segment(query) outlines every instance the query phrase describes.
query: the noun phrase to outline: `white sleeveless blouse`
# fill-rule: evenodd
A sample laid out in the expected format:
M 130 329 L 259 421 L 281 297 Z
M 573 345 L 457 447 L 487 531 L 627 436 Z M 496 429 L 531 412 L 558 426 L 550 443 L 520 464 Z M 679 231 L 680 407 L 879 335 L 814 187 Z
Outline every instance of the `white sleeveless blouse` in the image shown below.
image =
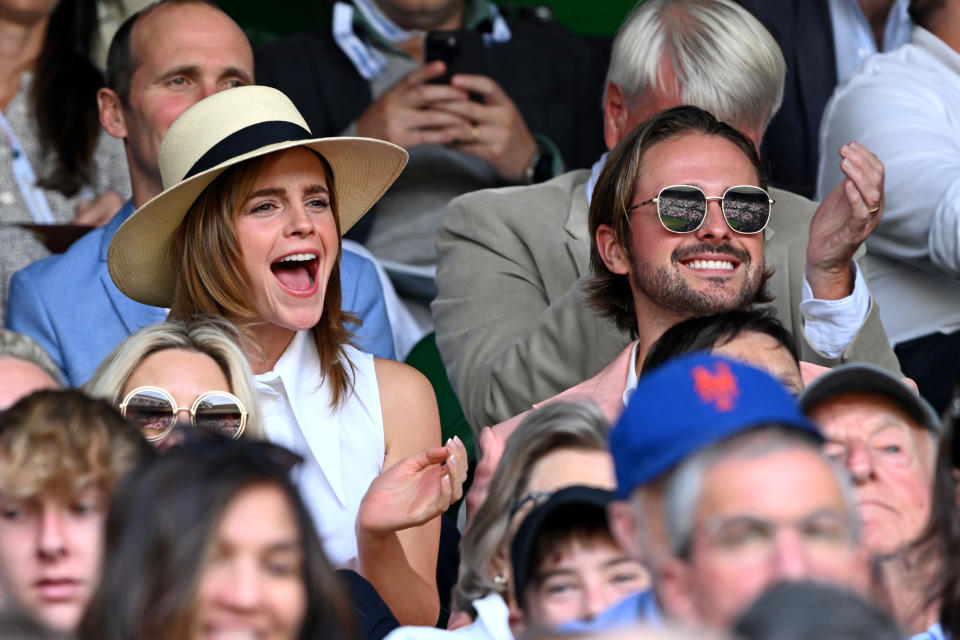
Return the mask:
M 335 566 L 350 564 L 357 556 L 355 522 L 361 500 L 372 481 L 382 470 L 385 452 L 385 442 L 381 407 L 373 356 L 348 346 L 345 354 L 355 368 L 354 391 L 340 408 L 332 412 L 330 406 L 331 395 L 328 381 L 322 377 L 318 353 L 309 332 L 299 331 L 271 371 L 254 377 L 264 421 L 265 432 L 270 440 L 299 454 L 305 459 L 293 476 L 322 538 L 327 555 Z

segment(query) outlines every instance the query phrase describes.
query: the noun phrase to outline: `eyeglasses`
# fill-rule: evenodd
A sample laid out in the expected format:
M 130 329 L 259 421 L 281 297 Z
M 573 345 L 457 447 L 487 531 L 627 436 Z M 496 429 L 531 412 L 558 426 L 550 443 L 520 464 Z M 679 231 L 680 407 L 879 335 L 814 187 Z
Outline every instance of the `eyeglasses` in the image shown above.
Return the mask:
M 536 508 L 544 503 L 550 498 L 553 493 L 552 491 L 535 490 L 522 497 L 511 507 L 510 514 L 511 519 L 516 514 L 528 503 L 532 504 L 532 508 Z
M 705 536 L 710 547 L 719 552 L 745 563 L 769 559 L 777 547 L 778 532 L 782 529 L 790 529 L 794 531 L 806 552 L 812 556 L 830 558 L 849 548 L 854 540 L 854 526 L 849 516 L 835 510 L 820 510 L 793 522 L 785 523 L 772 521 L 750 516 L 708 519 L 698 531 Z M 692 540 L 680 552 L 688 558 Z
M 122 415 L 139 428 L 146 439 L 151 442 L 156 442 L 165 438 L 176 427 L 179 411 L 189 410 L 185 407 L 178 407 L 172 395 L 164 389 L 152 386 L 141 386 L 130 391 L 119 406 Z M 239 438 L 245 428 L 247 413 L 243 404 L 237 397 L 230 393 L 222 391 L 209 391 L 198 396 L 189 409 L 192 425 L 201 430 L 234 439 Z
M 633 206 L 629 209 L 656 203 L 658 216 L 664 228 L 674 233 L 691 233 L 700 228 L 705 220 L 709 201 L 719 199 L 725 221 L 733 231 L 743 234 L 755 234 L 763 231 L 769 221 L 772 206 L 775 202 L 763 188 L 749 185 L 733 186 L 725 190 L 723 196 L 708 196 L 698 187 L 690 185 L 672 185 L 662 189 L 656 197 Z

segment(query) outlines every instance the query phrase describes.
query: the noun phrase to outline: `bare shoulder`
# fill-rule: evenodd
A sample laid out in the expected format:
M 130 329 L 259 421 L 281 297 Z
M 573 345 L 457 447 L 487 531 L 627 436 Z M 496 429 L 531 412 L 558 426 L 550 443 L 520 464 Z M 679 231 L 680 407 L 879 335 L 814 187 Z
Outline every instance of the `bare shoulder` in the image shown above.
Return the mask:
M 415 368 L 401 362 L 375 357 L 374 361 L 377 380 L 380 390 L 381 398 L 393 399 L 394 396 L 409 401 L 422 394 L 427 394 L 433 399 L 433 389 L 427 378 Z
M 411 366 L 395 361 L 375 358 L 374 362 L 380 396 L 388 458 L 398 459 L 407 454 L 440 444 L 440 425 L 436 399 L 432 386 L 426 377 Z

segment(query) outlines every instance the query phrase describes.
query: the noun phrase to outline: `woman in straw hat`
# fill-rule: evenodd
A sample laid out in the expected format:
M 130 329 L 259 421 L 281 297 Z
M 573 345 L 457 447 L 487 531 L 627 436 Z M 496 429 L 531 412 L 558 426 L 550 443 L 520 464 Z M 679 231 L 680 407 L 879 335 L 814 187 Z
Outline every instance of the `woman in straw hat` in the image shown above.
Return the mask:
M 402 624 L 434 624 L 439 611 L 435 574 L 440 525 L 438 515 L 459 496 L 466 471 L 466 451 L 458 440 L 439 448 L 439 418 L 431 386 L 419 373 L 403 364 L 377 359 L 352 347 L 340 301 L 339 264 L 341 236 L 377 201 L 406 165 L 407 153 L 391 143 L 361 138 L 313 138 L 302 116 L 280 91 L 253 85 L 220 92 L 192 106 L 173 123 L 160 146 L 159 161 L 165 191 L 144 205 L 117 232 L 109 248 L 108 266 L 115 283 L 127 296 L 147 304 L 171 307 L 170 318 L 184 318 L 200 313 L 222 314 L 246 336 L 244 350 L 253 371 L 267 436 L 306 457 L 297 479 L 333 563 L 355 565 L 375 587 Z

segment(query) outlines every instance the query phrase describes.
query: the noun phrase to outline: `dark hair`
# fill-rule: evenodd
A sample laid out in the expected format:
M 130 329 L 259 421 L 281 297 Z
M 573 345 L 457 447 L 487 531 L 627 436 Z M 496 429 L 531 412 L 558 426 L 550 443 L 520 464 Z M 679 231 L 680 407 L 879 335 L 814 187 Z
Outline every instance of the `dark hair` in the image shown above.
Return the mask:
M 912 21 L 917 25 L 926 29 L 930 30 L 933 25 L 936 15 L 946 4 L 945 0 L 911 0 L 908 7 L 908 12 Z
M 96 0 L 61 0 L 49 19 L 42 48 L 34 68 L 30 97 L 30 108 L 36 119 L 39 147 L 54 158 L 53 170 L 47 175 L 37 177 L 40 187 L 56 190 L 68 197 L 75 195 L 83 185 L 90 182 L 93 174 L 93 154 L 101 131 L 96 95 L 103 82 L 102 75 L 89 59 L 98 26 Z
M 541 567 L 549 560 L 558 558 L 576 541 L 588 546 L 600 543 L 606 543 L 618 547 L 611 533 L 606 513 L 603 508 L 581 504 L 570 504 L 558 508 L 541 523 L 534 542 L 525 564 L 523 576 L 527 579 L 523 583 L 520 575 L 514 575 L 514 592 L 519 606 L 526 612 L 527 608 L 526 589 L 538 582 Z
M 165 4 L 203 4 L 219 9 L 216 3 L 211 0 L 159 0 L 148 5 L 139 11 L 132 14 L 122 23 L 115 33 L 108 50 L 105 77 L 105 85 L 116 93 L 124 107 L 129 107 L 129 100 L 132 78 L 138 67 L 140 62 L 134 55 L 132 48 L 132 35 L 135 24 L 158 7 Z
M 922 566 L 936 567 L 927 590 L 927 605 L 940 604 L 940 622 L 946 637 L 960 637 L 960 554 L 956 553 L 960 545 L 960 514 L 957 503 L 958 486 L 954 478 L 954 470 L 960 467 L 960 458 L 954 451 L 958 444 L 957 431 L 960 426 L 960 384 L 958 384 L 944 414 L 942 431 L 939 440 L 937 458 L 934 476 L 930 516 L 926 527 L 915 545 L 920 554 Z
M 216 536 L 220 521 L 235 496 L 244 488 L 265 484 L 281 489 L 294 513 L 303 546 L 302 574 L 307 597 L 305 617 L 298 639 L 351 637 L 350 610 L 305 505 L 287 473 L 297 456 L 278 446 L 263 442 L 200 440 L 165 453 L 132 474 L 115 493 L 107 520 L 101 581 L 79 626 L 78 637 L 87 640 L 176 640 L 187 636 L 186 630 L 191 621 L 206 554 Z
M 897 640 L 902 637 L 895 621 L 886 613 L 851 591 L 832 585 L 809 582 L 782 582 L 767 589 L 736 622 L 733 630 L 737 636 L 750 640 L 848 640 L 856 638 L 868 638 L 872 640 Z
M 642 364 L 641 370 L 644 374 L 679 356 L 689 353 L 712 350 L 717 347 L 725 345 L 746 333 L 760 333 L 771 337 L 789 351 L 795 362 L 800 363 L 796 342 L 790 332 L 775 318 L 769 309 L 736 309 L 708 316 L 696 317 L 680 322 L 664 332 L 661 336 L 650 348 Z
M 612 319 L 620 330 L 636 336 L 637 322 L 629 278 L 610 271 L 602 260 L 596 245 L 596 234 L 600 225 L 612 227 L 617 243 L 630 255 L 631 250 L 629 223 L 629 208 L 635 194 L 637 176 L 642 169 L 642 156 L 653 144 L 688 134 L 695 133 L 726 139 L 739 149 L 754 167 L 760 187 L 766 188 L 765 174 L 753 143 L 743 134 L 728 124 L 719 121 L 707 111 L 691 105 L 682 105 L 665 110 L 651 117 L 634 129 L 611 151 L 594 189 L 589 212 L 589 229 L 591 244 L 591 266 L 594 276 L 589 286 L 589 302 L 601 314 Z M 770 301 L 765 285 L 771 274 L 766 272 L 753 302 L 757 303 Z

